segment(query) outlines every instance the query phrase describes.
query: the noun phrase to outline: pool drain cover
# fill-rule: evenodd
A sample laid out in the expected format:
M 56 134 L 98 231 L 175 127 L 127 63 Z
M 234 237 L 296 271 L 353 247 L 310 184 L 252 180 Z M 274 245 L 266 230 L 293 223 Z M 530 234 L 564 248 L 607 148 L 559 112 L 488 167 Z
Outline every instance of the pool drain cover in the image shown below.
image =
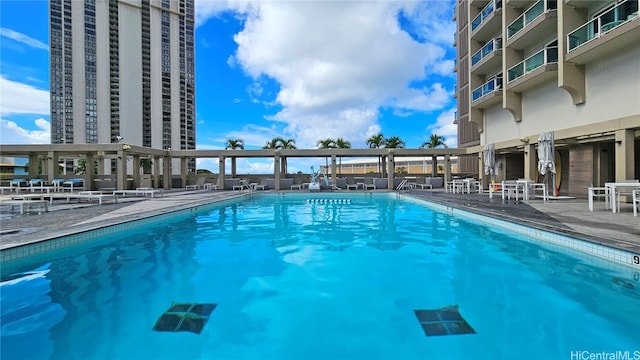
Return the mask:
M 152 330 L 158 331 L 173 332 L 186 331 L 200 334 L 206 323 L 212 311 L 216 308 L 217 304 L 203 303 L 173 303 L 169 309 L 159 317 Z
M 462 335 L 463 334 L 476 334 L 475 330 L 469 325 L 459 312 L 458 305 L 451 305 L 439 309 L 429 310 L 414 310 L 416 316 L 426 336 Z

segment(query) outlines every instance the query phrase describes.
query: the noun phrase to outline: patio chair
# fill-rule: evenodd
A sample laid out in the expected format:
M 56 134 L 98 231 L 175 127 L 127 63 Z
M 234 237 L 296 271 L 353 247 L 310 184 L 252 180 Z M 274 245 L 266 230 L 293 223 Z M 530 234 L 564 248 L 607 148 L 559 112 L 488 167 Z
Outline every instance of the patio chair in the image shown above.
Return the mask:
M 351 177 L 350 177 L 346 179 L 346 189 L 349 190 L 356 190 L 358 189 L 358 185 L 355 182 L 355 178 Z
M 634 214 L 634 218 L 638 216 L 638 211 L 640 208 L 640 190 L 633 190 L 632 195 L 632 202 Z
M 188 190 L 194 190 L 199 189 L 204 187 L 205 179 L 205 177 L 198 177 L 196 181 L 196 184 L 188 185 L 186 185 L 185 189 Z
M 364 182 L 364 186 L 365 190 L 371 189 L 375 190 L 376 188 L 376 187 L 373 181 L 373 178 L 369 177 L 365 177 Z

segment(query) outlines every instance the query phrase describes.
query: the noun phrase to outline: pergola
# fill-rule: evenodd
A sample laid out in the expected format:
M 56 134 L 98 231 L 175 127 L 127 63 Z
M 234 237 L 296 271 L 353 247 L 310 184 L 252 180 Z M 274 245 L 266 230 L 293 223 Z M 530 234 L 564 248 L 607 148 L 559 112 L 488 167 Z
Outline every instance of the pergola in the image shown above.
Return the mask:
M 429 156 L 443 156 L 445 163 L 444 182 L 451 180 L 450 157 L 468 154 L 466 149 L 451 148 L 437 149 L 416 149 L 394 148 L 366 149 L 272 149 L 250 150 L 164 150 L 119 143 L 117 144 L 46 144 L 24 145 L 0 145 L 0 156 L 29 158 L 28 174 L 32 177 L 37 177 L 39 160 L 43 160 L 43 172 L 50 181 L 59 176 L 58 159 L 85 159 L 87 165 L 98 161 L 98 176 L 104 169 L 104 160 L 115 161 L 115 173 L 109 176 L 116 179 L 116 189 L 121 190 L 126 189 L 127 177 L 131 175 L 135 187 L 140 183 L 140 159 L 152 159 L 154 165 L 152 177 L 157 185 L 161 174 L 164 180 L 172 178 L 171 164 L 173 159 L 179 159 L 181 168 L 179 174 L 184 185 L 188 177 L 187 168 L 188 159 L 219 158 L 219 167 L 218 186 L 224 186 L 225 170 L 225 159 L 230 158 L 273 158 L 275 185 L 278 191 L 280 179 L 287 175 L 281 173 L 281 162 L 287 158 L 331 158 L 331 176 L 334 183 L 336 182 L 336 159 L 342 157 L 382 157 L 388 174 L 388 188 L 393 189 L 394 177 L 395 159 L 400 157 Z M 82 176 L 87 184 L 92 187 L 96 176 L 93 171 L 86 171 Z M 127 174 L 127 162 L 132 161 L 133 174 Z M 171 189 L 171 181 L 163 181 L 164 189 Z

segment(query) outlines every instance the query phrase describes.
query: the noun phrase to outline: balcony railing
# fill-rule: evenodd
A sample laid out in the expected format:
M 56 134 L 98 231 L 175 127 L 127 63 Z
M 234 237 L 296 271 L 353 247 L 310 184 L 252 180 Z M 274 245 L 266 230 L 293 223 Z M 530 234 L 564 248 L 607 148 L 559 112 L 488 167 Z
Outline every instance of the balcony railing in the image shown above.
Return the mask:
M 471 27 L 471 31 L 473 31 L 481 24 L 497 9 L 502 8 L 502 0 L 492 0 L 486 5 L 476 17 L 472 20 Z
M 497 90 L 501 88 L 502 84 L 502 74 L 491 79 L 482 85 L 472 91 L 472 101 L 475 101 L 488 94 Z
M 508 26 L 508 38 L 510 38 L 520 31 L 527 25 L 543 14 L 551 10 L 557 9 L 557 0 L 540 0 L 530 7 L 519 17 Z
M 497 50 L 502 49 L 502 38 L 495 38 L 486 44 L 479 50 L 472 55 L 471 62 L 472 66 L 481 61 L 485 57 L 493 52 Z
M 578 28 L 567 35 L 567 44 L 568 48 L 567 53 L 582 45 L 621 25 L 637 17 L 640 0 L 627 0 L 620 3 L 616 6 Z
M 509 82 L 513 81 L 530 72 L 546 64 L 554 63 L 558 62 L 558 46 L 551 46 L 553 47 L 548 47 L 529 57 L 523 61 L 512 67 L 508 71 L 508 80 Z

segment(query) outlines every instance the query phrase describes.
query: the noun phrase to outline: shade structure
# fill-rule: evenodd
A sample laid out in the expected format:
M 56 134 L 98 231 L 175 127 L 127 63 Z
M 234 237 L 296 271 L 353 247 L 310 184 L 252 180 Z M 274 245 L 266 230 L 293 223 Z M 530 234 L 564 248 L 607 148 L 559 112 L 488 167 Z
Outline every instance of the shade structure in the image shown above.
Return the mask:
M 538 146 L 537 150 L 538 156 L 538 170 L 541 175 L 545 176 L 545 183 L 549 184 L 546 180 L 549 173 L 552 173 L 552 182 L 553 196 L 557 196 L 555 182 L 555 175 L 556 171 L 554 149 L 554 137 L 553 132 L 542 132 L 538 139 Z
M 485 175 L 495 176 L 495 144 L 487 144 L 484 148 L 483 153 L 484 171 Z

